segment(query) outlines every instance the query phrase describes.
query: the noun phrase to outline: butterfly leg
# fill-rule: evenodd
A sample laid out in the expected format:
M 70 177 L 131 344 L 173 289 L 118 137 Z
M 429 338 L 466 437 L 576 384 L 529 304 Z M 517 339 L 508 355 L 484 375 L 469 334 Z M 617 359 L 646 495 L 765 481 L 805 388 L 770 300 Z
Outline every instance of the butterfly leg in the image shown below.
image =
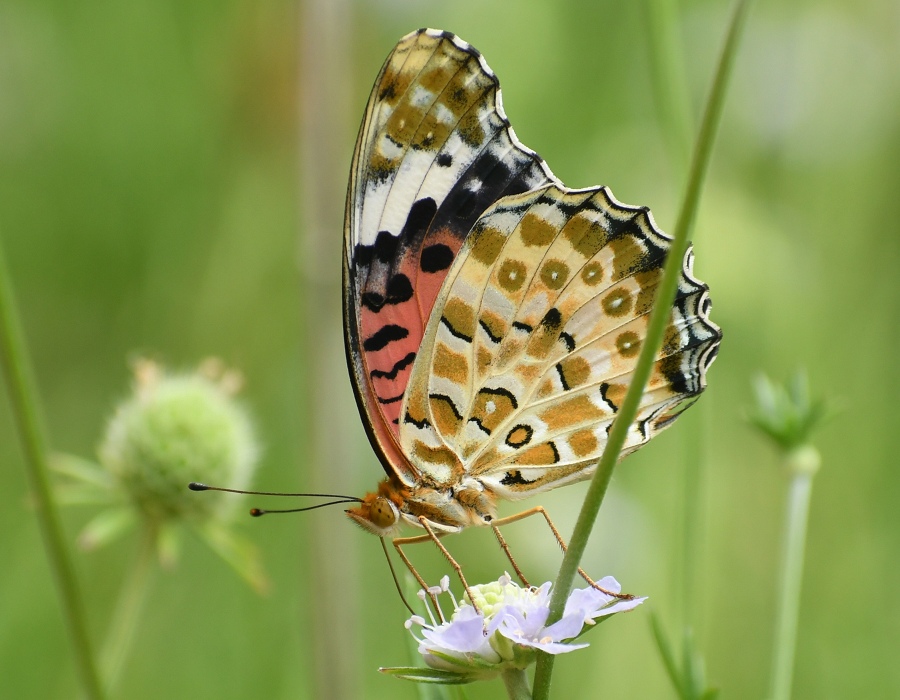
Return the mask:
M 527 580 L 512 555 L 509 547 L 502 535 L 500 531 L 496 525 L 492 525 L 492 529 L 494 534 L 497 539 L 500 546 L 513 568 L 518 577 L 526 587 L 530 588 L 531 584 Z
M 567 551 L 567 545 L 552 521 L 549 515 L 542 506 L 537 506 L 533 508 L 504 518 L 496 520 L 491 524 L 495 531 L 498 527 L 518 521 L 536 514 L 542 515 L 558 543 L 563 552 Z M 630 600 L 635 597 L 630 594 L 617 593 L 608 590 L 600 586 L 588 576 L 580 566 L 577 573 L 593 588 L 600 591 L 605 594 L 619 599 Z M 518 574 L 518 568 L 513 565 L 516 569 Z
M 437 613 L 440 619 L 444 622 L 444 618 L 435 594 L 430 592 L 430 588 L 413 564 L 402 549 L 403 545 L 425 542 L 432 540 L 429 535 L 393 539 L 392 543 L 401 559 L 412 574 L 421 588 L 430 598 L 434 609 Z
M 425 518 L 420 516 L 419 520 L 422 526 L 448 561 L 456 573 L 466 592 L 470 601 L 478 613 L 479 611 L 475 599 L 470 589 L 470 587 L 463 573 L 462 568 L 440 541 L 439 538 L 443 533 L 436 533 Z
M 414 544 L 429 541 L 433 541 L 454 570 L 474 607 L 478 610 L 477 604 L 474 603 L 474 598 L 469 585 L 463 573 L 462 568 L 440 541 L 440 537 L 450 533 L 435 531 L 424 517 L 420 517 L 419 521 L 428 534 L 411 537 L 394 539 L 393 543 L 399 555 L 424 590 L 428 591 L 429 587 L 402 550 L 402 545 Z M 437 608 L 436 597 L 432 595 L 432 600 Z

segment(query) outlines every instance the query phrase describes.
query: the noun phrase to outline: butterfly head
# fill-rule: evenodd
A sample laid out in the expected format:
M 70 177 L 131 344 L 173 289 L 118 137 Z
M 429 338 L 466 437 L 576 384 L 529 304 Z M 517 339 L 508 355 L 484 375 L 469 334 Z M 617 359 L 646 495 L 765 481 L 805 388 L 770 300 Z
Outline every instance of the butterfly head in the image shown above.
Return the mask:
M 376 492 L 366 494 L 359 505 L 345 511 L 350 518 L 364 529 L 380 537 L 389 536 L 397 530 L 401 518 L 400 507 L 405 499 L 401 491 L 403 487 L 390 479 L 386 479 L 380 483 Z

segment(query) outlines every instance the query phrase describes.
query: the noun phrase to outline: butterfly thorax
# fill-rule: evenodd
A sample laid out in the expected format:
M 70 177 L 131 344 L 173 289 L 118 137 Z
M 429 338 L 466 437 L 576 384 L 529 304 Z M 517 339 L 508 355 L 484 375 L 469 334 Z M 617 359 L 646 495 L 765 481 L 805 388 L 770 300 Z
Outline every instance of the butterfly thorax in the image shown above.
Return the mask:
M 388 478 L 379 483 L 377 491 L 366 494 L 358 507 L 346 511 L 349 517 L 366 530 L 380 536 L 394 535 L 402 522 L 423 528 L 422 518 L 436 531 L 457 532 L 467 527 L 488 525 L 495 517 L 496 509 L 494 496 L 476 479 L 466 478 L 451 486 L 443 485 L 419 485 L 412 487 L 407 486 L 395 478 Z

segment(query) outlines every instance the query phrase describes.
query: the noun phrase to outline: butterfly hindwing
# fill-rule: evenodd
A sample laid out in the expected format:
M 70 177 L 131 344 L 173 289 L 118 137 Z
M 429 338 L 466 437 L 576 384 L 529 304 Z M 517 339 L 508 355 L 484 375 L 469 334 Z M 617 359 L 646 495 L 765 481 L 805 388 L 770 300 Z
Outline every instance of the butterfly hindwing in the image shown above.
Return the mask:
M 670 240 L 656 228 L 648 209 L 623 206 L 604 187 L 573 191 L 554 184 L 500 200 L 478 220 L 448 275 L 427 328 L 404 400 L 400 442 L 416 469 L 437 482 L 449 483 L 459 473 L 475 476 L 500 497 L 512 499 L 589 476 L 605 444 L 607 431 L 622 401 L 636 363 Z M 707 287 L 693 278 L 691 250 L 687 252 L 665 338 L 624 450 L 634 450 L 672 422 L 684 401 L 704 390 L 706 369 L 714 357 L 721 333 L 709 320 Z
M 505 196 L 557 181 L 541 159 L 517 140 L 502 109 L 498 82 L 478 51 L 448 32 L 421 29 L 402 39 L 388 58 L 371 93 L 355 150 L 345 216 L 344 302 L 347 351 L 357 397 L 371 441 L 386 469 L 411 484 L 416 474 L 397 443 L 401 403 L 423 334 L 444 280 L 471 227 L 486 209 Z

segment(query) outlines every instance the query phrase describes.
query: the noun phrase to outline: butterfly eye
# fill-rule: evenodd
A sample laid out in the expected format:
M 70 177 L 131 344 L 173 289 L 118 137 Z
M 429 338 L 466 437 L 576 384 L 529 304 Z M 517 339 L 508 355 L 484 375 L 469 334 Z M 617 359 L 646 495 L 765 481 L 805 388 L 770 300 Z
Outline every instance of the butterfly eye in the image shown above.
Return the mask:
M 379 528 L 385 529 L 391 527 L 397 522 L 398 516 L 396 509 L 388 499 L 381 497 L 377 497 L 373 502 L 370 509 L 370 519 L 373 524 Z

